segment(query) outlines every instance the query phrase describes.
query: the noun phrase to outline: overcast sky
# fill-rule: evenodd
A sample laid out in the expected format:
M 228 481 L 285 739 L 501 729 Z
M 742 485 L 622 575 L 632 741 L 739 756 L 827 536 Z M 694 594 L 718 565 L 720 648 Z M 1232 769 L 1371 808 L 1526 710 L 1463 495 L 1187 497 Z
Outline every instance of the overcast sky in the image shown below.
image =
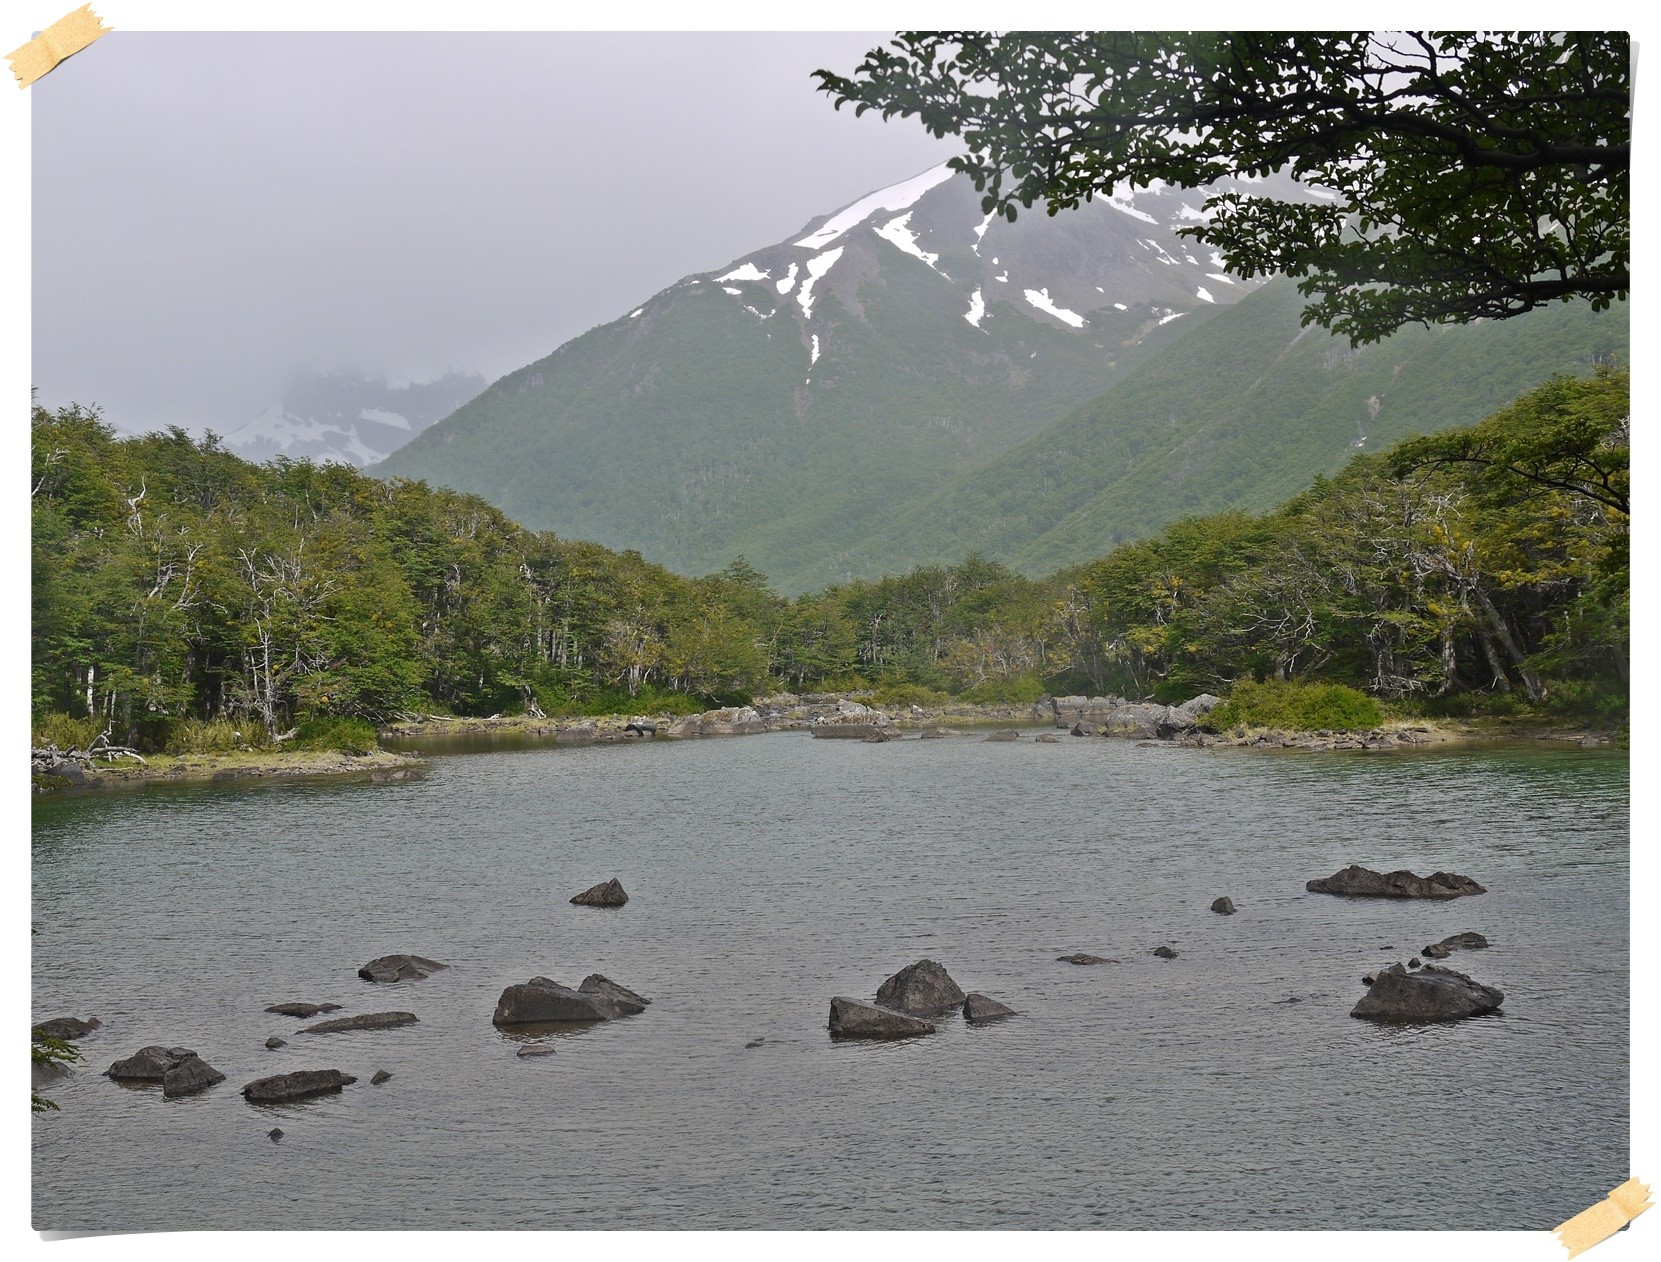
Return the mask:
M 933 165 L 957 151 L 914 124 L 834 110 L 808 76 L 818 67 L 849 71 L 881 34 L 165 34 L 115 31 L 34 85 L 33 376 L 42 404 L 97 403 L 120 429 L 143 430 L 172 423 L 227 432 L 261 411 L 293 371 L 338 366 L 424 381 L 453 368 L 499 377 L 633 307 L 670 283 L 786 237 L 812 218 Z

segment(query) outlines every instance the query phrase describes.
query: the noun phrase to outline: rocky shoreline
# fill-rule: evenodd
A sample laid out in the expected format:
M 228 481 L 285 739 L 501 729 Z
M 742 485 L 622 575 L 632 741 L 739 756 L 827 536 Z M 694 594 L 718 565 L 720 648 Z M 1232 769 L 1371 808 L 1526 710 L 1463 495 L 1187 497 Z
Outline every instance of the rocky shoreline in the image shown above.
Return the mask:
M 155 783 L 211 783 L 284 780 L 336 777 L 382 782 L 395 782 L 421 778 L 424 761 L 414 753 L 380 750 L 358 755 L 332 751 L 270 751 L 197 755 L 151 755 L 144 764 L 126 761 L 106 766 L 75 761 L 59 761 L 38 765 L 31 776 L 34 795 L 60 791 L 124 787 Z
M 1251 727 L 1211 733 L 1199 724 L 1220 699 L 1205 693 L 1177 707 L 1110 697 L 1047 697 L 1032 703 L 985 705 L 958 703 L 932 707 L 915 705 L 881 708 L 846 693 L 774 694 L 745 706 L 716 709 L 693 715 L 612 715 L 559 719 L 524 717 L 458 718 L 431 715 L 393 725 L 382 732 L 383 738 L 403 739 L 478 734 L 511 734 L 575 745 L 749 735 L 807 729 L 816 737 L 879 742 L 904 738 L 974 734 L 975 729 L 1042 728 L 1078 737 L 1127 739 L 1146 744 L 1196 748 L 1290 749 L 1317 752 L 1383 750 L 1452 744 L 1528 739 L 1561 741 L 1589 747 L 1619 744 L 1616 734 L 1585 729 L 1558 729 L 1519 723 L 1464 723 L 1429 720 L 1401 720 L 1363 731 L 1286 731 Z

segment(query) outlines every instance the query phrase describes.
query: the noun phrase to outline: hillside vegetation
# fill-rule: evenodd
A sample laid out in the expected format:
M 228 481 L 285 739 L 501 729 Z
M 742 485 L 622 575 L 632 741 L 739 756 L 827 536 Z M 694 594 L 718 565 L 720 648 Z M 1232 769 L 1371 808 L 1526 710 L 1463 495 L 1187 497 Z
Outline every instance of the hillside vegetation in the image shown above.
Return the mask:
M 255 466 L 179 430 L 122 440 L 92 411 L 35 409 L 32 429 L 33 705 L 38 733 L 90 725 L 147 748 L 187 747 L 214 732 L 319 735 L 350 719 L 378 723 L 408 711 L 572 713 L 688 711 L 773 690 L 870 687 L 897 701 L 945 692 L 975 700 L 1020 700 L 1073 691 L 1175 699 L 1253 679 L 1343 683 L 1400 708 L 1460 712 L 1524 707 L 1616 715 L 1624 712 L 1628 649 L 1627 374 L 1606 368 L 1587 378 L 1557 377 L 1483 424 L 1360 456 L 1272 511 L 1182 518 L 1147 538 L 1036 580 L 982 556 L 786 599 L 744 560 L 689 580 L 631 553 L 524 529 L 480 498 L 302 461 Z

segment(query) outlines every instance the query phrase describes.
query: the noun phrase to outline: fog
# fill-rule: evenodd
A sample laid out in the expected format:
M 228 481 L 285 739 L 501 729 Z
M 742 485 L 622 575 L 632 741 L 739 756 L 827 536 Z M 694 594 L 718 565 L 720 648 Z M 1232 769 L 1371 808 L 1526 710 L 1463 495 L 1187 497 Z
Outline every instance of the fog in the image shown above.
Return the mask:
M 914 174 L 957 151 L 914 123 L 855 117 L 813 89 L 812 69 L 850 70 L 881 34 L 299 34 L 170 34 L 115 31 L 34 85 L 33 377 L 42 404 L 96 403 L 117 427 L 135 432 L 172 424 L 229 431 L 257 413 L 296 371 L 354 368 L 421 382 L 455 369 L 496 378 L 632 307 L 681 276 L 718 267 L 874 189 Z

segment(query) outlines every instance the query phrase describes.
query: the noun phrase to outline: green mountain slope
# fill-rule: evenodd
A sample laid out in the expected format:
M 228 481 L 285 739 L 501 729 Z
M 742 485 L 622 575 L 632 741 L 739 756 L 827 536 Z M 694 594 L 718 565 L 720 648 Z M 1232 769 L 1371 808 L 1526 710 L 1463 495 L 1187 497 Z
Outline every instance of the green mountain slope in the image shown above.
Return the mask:
M 1316 328 L 1299 328 L 1300 299 L 1290 281 L 1264 287 L 1128 374 L 1121 383 L 1017 448 L 898 512 L 860 544 L 832 555 L 806 577 L 807 586 L 956 559 L 974 550 L 1034 575 L 1100 555 L 1119 543 L 1149 535 L 1177 517 L 1235 509 L 1262 511 L 1301 491 L 1313 477 L 1335 472 L 1356 450 L 1381 450 L 1404 436 L 1473 423 L 1556 372 L 1587 373 L 1596 361 L 1628 359 L 1628 319 L 1624 303 L 1597 315 L 1581 304 L 1559 305 L 1503 322 L 1402 331 L 1382 344 L 1356 349 Z

